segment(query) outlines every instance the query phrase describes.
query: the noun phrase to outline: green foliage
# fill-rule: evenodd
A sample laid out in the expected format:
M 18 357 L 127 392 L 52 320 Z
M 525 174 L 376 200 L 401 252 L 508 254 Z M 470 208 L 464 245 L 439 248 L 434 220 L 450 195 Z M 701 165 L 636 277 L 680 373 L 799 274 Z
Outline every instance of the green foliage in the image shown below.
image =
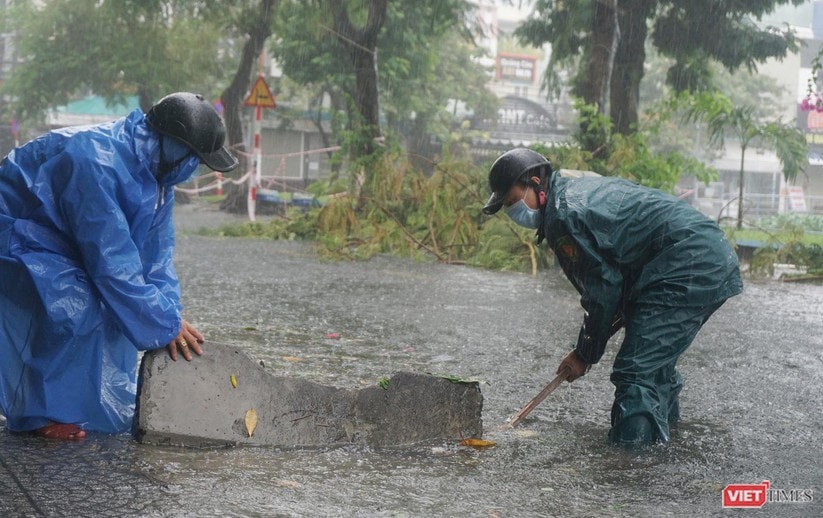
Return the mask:
M 533 14 L 515 31 L 522 41 L 538 47 L 546 43 L 552 45 L 552 56 L 547 68 L 546 78 L 558 77 L 552 72 L 564 67 L 575 71 L 572 78 L 573 93 L 591 103 L 597 102 L 601 94 L 599 86 L 611 78 L 610 112 L 622 134 L 635 131 L 622 120 L 638 121 L 636 106 L 644 64 L 644 44 L 647 39 L 660 54 L 673 59 L 665 74 L 666 82 L 677 91 L 703 91 L 712 87 L 711 63 L 716 61 L 732 72 L 742 67 L 751 71 L 771 57 L 783 58 L 791 50 L 797 50 L 800 43 L 791 30 L 772 27 L 762 27 L 753 22 L 778 6 L 788 4 L 799 5 L 806 0 L 756 0 L 744 2 L 737 0 L 635 0 L 621 3 L 615 19 L 621 33 L 613 59 L 613 68 L 602 64 L 602 34 L 611 27 L 608 16 L 596 16 L 597 12 L 610 9 L 610 3 L 593 0 L 562 1 L 558 0 L 536 0 L 533 4 Z M 607 27 L 602 26 L 605 17 Z
M 472 187 L 478 183 L 470 177 L 476 173 L 456 164 L 442 164 L 433 175 L 426 177 L 422 172 L 413 170 L 407 160 L 394 153 L 384 153 L 374 165 L 369 177 L 373 181 L 363 185 L 362 205 L 350 195 L 342 194 L 331 198 L 318 217 L 319 229 L 323 236 L 321 243 L 328 255 L 353 258 L 363 258 L 379 253 L 388 253 L 419 258 L 429 254 L 444 262 L 462 262 L 477 247 L 480 206 L 478 192 Z
M 503 271 L 530 271 L 535 272 L 538 268 L 548 266 L 550 257 L 543 250 L 539 250 L 534 243 L 534 232 L 518 226 L 507 217 L 502 214 L 485 221 L 481 227 L 480 240 L 475 256 L 467 262 L 474 266 Z
M 193 90 L 209 95 L 218 93 L 213 84 L 222 77 L 226 62 L 218 59 L 216 31 L 203 26 L 205 10 L 216 7 L 212 2 L 197 2 L 178 0 L 143 2 L 101 2 L 94 0 L 48 0 L 41 2 L 16 2 L 0 14 L 4 25 L 15 29 L 20 36 L 16 43 L 22 61 L 4 84 L 2 92 L 14 98 L 13 106 L 19 117 L 36 121 L 47 107 L 64 104 L 80 92 L 91 91 L 113 102 L 122 100 L 124 96 L 139 95 L 142 104 L 172 91 Z
M 768 228 L 758 229 L 750 227 L 739 229 L 735 227 L 724 227 L 724 230 L 728 236 L 736 241 L 746 240 L 752 242 L 759 242 L 764 243 L 776 236 L 777 242 L 782 242 L 786 240 L 780 236 L 781 231 L 780 228 Z M 808 232 L 804 231 L 801 242 L 805 245 L 819 245 L 823 246 L 823 233 Z
M 801 101 L 801 109 L 806 111 L 811 110 L 823 111 L 823 89 L 820 84 L 821 72 L 823 69 L 823 48 L 822 46 L 812 61 L 811 73 L 807 81 L 806 94 L 805 98 Z
M 291 207 L 284 217 L 273 219 L 267 222 L 248 222 L 238 225 L 226 225 L 215 230 L 205 230 L 201 233 L 222 237 L 234 237 L 293 240 L 310 240 L 318 238 L 318 219 L 319 209 L 313 209 L 304 213 L 298 207 Z
M 650 151 L 645 134 L 637 133 L 628 136 L 616 134 L 612 152 L 606 165 L 613 175 L 629 179 L 646 186 L 660 189 L 672 193 L 682 173 L 694 176 L 700 181 L 707 182 L 716 177 L 716 172 L 711 168 L 693 157 L 676 152 L 661 153 L 657 154 Z
M 685 113 L 676 112 L 680 107 L 670 101 L 675 91 L 666 84 L 666 73 L 674 61 L 651 48 L 647 48 L 646 72 L 641 85 L 640 96 L 644 111 L 641 115 L 639 131 L 650 131 L 649 144 L 655 151 L 662 152 L 674 151 L 695 155 L 708 162 L 718 153 L 716 149 L 711 148 L 705 137 L 707 130 L 704 123 L 683 124 Z M 717 63 L 710 63 L 706 69 L 705 84 L 694 91 L 718 91 L 729 98 L 735 106 L 747 105 L 754 107 L 756 117 L 760 120 L 777 119 L 781 112 L 780 107 L 791 101 L 789 94 L 768 76 L 743 70 L 732 73 Z
M 742 3 L 733 0 L 717 1 L 706 0 L 683 3 L 677 8 L 667 10 L 655 19 L 652 37 L 654 44 L 661 52 L 674 58 L 677 64 L 685 63 L 689 60 L 701 59 L 705 68 L 709 58 L 716 60 L 732 71 L 742 66 L 751 71 L 770 57 L 784 58 L 789 50 L 797 50 L 799 44 L 793 32 L 788 29 L 783 30 L 773 27 L 762 28 L 752 22 L 761 16 L 772 11 L 775 6 L 787 4 L 799 5 L 805 0 L 759 0 Z M 672 74 L 673 84 L 678 91 L 684 91 L 689 83 L 684 67 L 676 67 L 681 73 L 679 84 L 676 75 Z
M 328 181 L 316 181 L 309 185 L 306 190 L 317 198 L 320 199 L 327 196 L 345 192 L 347 188 L 347 184 L 345 180 L 339 179 Z
M 418 259 L 431 258 L 447 263 L 465 264 L 492 269 L 535 272 L 550 265 L 551 256 L 536 247 L 533 231 L 519 227 L 503 214 L 489 218 L 482 216 L 481 209 L 486 196 L 487 169 L 474 166 L 468 159 L 446 159 L 435 165 L 433 174 L 425 174 L 411 165 L 407 156 L 395 149 L 387 149 L 358 163 L 364 170 L 358 177 L 363 179 L 358 192 L 343 190 L 343 183 L 330 184 L 324 180 L 308 188 L 312 193 L 329 196 L 324 207 L 304 213 L 290 212 L 288 219 L 221 229 L 220 234 L 263 237 L 279 239 L 315 239 L 319 254 L 327 258 L 361 260 L 381 253 Z M 656 155 L 649 150 L 642 134 L 628 136 L 610 134 L 608 121 L 594 110 L 584 110 L 592 116 L 591 131 L 602 131 L 605 137 L 602 143 L 607 152 L 596 159 L 591 153 L 571 144 L 555 147 L 534 147 L 561 167 L 571 169 L 589 169 L 608 175 L 625 177 L 651 187 L 671 190 L 681 174 L 687 171 L 707 179 L 712 173 L 694 160 L 675 153 Z
M 767 238 L 764 246 L 756 250 L 750 265 L 750 271 L 753 276 L 760 277 L 771 277 L 774 273 L 774 265 L 778 263 L 791 264 L 806 268 L 809 273 L 816 274 L 823 273 L 823 246 L 818 243 L 810 242 L 806 237 L 802 222 L 786 215 L 781 215 L 772 222 L 781 224 L 775 231 L 766 233 Z M 733 240 L 738 236 L 733 230 L 729 236 Z
M 607 155 L 612 135 L 613 124 L 610 118 L 599 110 L 595 104 L 587 104 L 583 99 L 576 99 L 574 105 L 575 110 L 577 111 L 580 123 L 579 127 L 573 134 L 573 140 L 581 149 L 591 151 L 592 157 Z
M 249 223 L 223 227 L 210 234 L 229 237 L 252 237 L 274 239 L 300 239 L 315 240 L 319 255 L 332 259 L 364 260 L 379 254 L 390 254 L 418 259 L 431 258 L 447 263 L 464 264 L 497 269 L 536 272 L 538 267 L 548 265 L 548 259 L 535 245 L 533 232 L 520 228 L 504 216 L 488 218 L 480 214 L 485 195 L 477 187 L 486 185 L 486 171 L 463 161 L 445 161 L 437 165 L 434 174 L 428 175 L 414 169 L 403 155 L 393 152 L 385 152 L 376 159 L 369 177 L 375 181 L 364 185 L 360 198 L 347 191 L 330 194 L 324 206 L 304 213 L 293 207 L 284 218 L 277 218 L 267 223 Z M 324 192 L 328 182 L 319 182 L 320 186 L 310 186 L 309 191 Z
M 387 135 L 404 138 L 411 143 L 428 139 L 430 135 L 445 137 L 452 125 L 452 115 L 447 109 L 449 100 L 456 98 L 477 114 L 494 112 L 497 106 L 497 98 L 484 88 L 486 81 L 485 71 L 474 59 L 478 52 L 464 27 L 463 20 L 471 6 L 463 0 L 425 0 L 417 2 L 390 2 L 386 21 L 378 39 L 378 78 L 380 90 L 380 105 Z M 344 131 L 350 131 L 355 90 L 355 75 L 340 44 L 336 41 L 332 22 L 323 2 L 316 0 L 282 2 L 275 31 L 279 38 L 270 48 L 288 77 L 309 91 L 327 92 L 334 101 L 324 116 L 337 123 L 335 138 L 341 143 L 351 138 Z M 295 24 L 294 19 L 300 19 L 303 23 Z
M 781 163 L 785 179 L 790 182 L 803 172 L 808 162 L 807 154 L 808 146 L 803 132 L 792 123 L 784 123 L 780 120 L 766 121 L 760 119 L 757 115 L 755 107 L 750 105 L 737 105 L 724 95 L 716 92 L 709 92 L 696 95 L 682 95 L 672 98 L 673 105 L 685 108 L 686 122 L 705 122 L 708 128 L 710 142 L 717 146 L 723 146 L 728 132 L 739 140 L 741 151 L 739 176 L 738 215 L 738 227 L 742 227 L 743 215 L 743 200 L 745 172 L 745 153 L 750 146 L 759 146 L 773 149 Z
M 823 216 L 809 213 L 801 213 L 791 212 L 759 218 L 755 223 L 756 227 L 764 229 L 779 229 L 789 227 L 797 227 L 802 229 L 807 232 L 823 232 Z
M 675 151 L 660 153 L 653 152 L 648 143 L 650 136 L 655 134 L 657 127 L 651 127 L 648 131 L 627 135 L 612 133 L 610 119 L 601 113 L 592 105 L 587 105 L 577 100 L 575 107 L 580 115 L 581 129 L 574 134 L 572 143 L 554 147 L 534 146 L 534 149 L 549 157 L 552 162 L 562 168 L 591 170 L 605 176 L 616 176 L 629 179 L 642 185 L 672 192 L 677 182 L 682 174 L 690 174 L 702 181 L 707 182 L 716 177 L 716 171 L 691 156 Z M 659 113 L 658 118 L 662 119 L 667 116 Z
M 548 266 L 551 257 L 536 248 L 533 232 L 516 225 L 505 216 L 483 217 L 480 211 L 485 195 L 487 169 L 473 166 L 458 136 L 444 147 L 445 159 L 434 166 L 434 174 L 425 174 L 411 165 L 407 155 L 394 148 L 381 148 L 380 152 L 365 155 L 349 165 L 357 182 L 321 181 L 308 188 L 313 194 L 329 196 L 325 206 L 304 214 L 292 212 L 289 219 L 268 224 L 247 224 L 237 229 L 222 229 L 220 235 L 245 235 L 285 239 L 315 239 L 321 256 L 337 259 L 366 259 L 377 254 L 390 254 L 420 259 L 428 257 L 449 263 L 462 263 L 501 270 L 532 271 Z M 647 186 L 671 191 L 681 174 L 690 173 L 706 182 L 715 173 L 694 159 L 675 152 L 655 154 L 646 140 L 673 111 L 656 114 L 648 132 L 628 136 L 614 133 L 609 119 L 593 107 L 578 103 L 577 107 L 583 122 L 572 143 L 555 147 L 533 146 L 562 168 L 592 170 L 604 175 L 625 177 Z M 348 146 L 366 145 L 356 132 L 350 132 Z M 585 149 L 582 144 L 595 148 L 596 153 Z

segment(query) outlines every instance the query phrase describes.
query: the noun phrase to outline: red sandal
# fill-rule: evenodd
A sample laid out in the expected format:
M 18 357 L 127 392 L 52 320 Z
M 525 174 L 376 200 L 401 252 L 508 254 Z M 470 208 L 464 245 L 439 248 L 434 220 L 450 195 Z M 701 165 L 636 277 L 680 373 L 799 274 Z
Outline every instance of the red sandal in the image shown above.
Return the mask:
M 35 429 L 35 434 L 43 438 L 65 440 L 76 440 L 83 439 L 87 433 L 78 426 L 74 424 L 52 423 L 36 430 Z

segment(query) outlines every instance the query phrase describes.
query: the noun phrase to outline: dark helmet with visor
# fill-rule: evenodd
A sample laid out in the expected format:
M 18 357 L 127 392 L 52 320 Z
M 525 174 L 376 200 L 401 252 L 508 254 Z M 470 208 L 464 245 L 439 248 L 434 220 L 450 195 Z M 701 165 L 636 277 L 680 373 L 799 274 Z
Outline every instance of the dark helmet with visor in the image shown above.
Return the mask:
M 160 134 L 174 138 L 191 148 L 204 164 L 215 171 L 226 172 L 233 170 L 238 164 L 238 160 L 225 147 L 226 129 L 221 117 L 213 106 L 201 95 L 183 92 L 171 94 L 161 99 L 151 107 L 146 116 L 149 126 Z
M 551 173 L 551 164 L 544 156 L 537 152 L 526 148 L 517 148 L 508 151 L 499 156 L 491 166 L 489 174 L 489 183 L 492 194 L 483 208 L 483 212 L 488 215 L 494 214 L 500 210 L 505 202 L 506 196 L 514 184 L 528 173 L 534 171 L 542 180 Z M 544 171 L 538 172 L 534 170 L 545 167 Z

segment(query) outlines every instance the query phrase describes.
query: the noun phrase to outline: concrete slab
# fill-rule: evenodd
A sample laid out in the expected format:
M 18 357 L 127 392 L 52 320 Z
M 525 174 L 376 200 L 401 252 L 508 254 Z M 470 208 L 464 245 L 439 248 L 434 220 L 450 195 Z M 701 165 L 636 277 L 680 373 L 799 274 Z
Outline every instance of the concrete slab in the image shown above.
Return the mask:
M 138 440 L 145 444 L 209 447 L 246 444 L 285 447 L 316 447 L 356 443 L 380 447 L 423 443 L 440 440 L 480 437 L 482 433 L 482 395 L 478 383 L 454 382 L 435 376 L 404 372 L 396 373 L 386 382 L 359 389 L 335 388 L 305 380 L 273 375 L 236 347 L 210 342 L 206 354 L 189 362 L 182 361 L 172 362 L 164 349 L 145 354 L 141 365 L 138 401 Z M 251 436 L 246 421 L 253 408 L 257 423 Z

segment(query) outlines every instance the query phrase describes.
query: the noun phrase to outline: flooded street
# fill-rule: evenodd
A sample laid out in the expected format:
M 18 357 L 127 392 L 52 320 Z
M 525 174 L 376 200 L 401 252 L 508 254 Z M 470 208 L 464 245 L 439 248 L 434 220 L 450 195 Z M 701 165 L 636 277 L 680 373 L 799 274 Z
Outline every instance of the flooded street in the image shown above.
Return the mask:
M 130 438 L 93 435 L 80 443 L 56 443 L 0 431 L 0 516 L 643 516 L 700 516 L 728 514 L 721 507 L 721 491 L 726 484 L 770 481 L 772 489 L 813 489 L 813 503 L 771 503 L 751 515 L 823 516 L 823 286 L 768 282 L 747 282 L 745 293 L 728 301 L 706 325 L 678 364 L 687 382 L 681 397 L 683 421 L 670 444 L 632 454 L 606 443 L 613 387 L 607 379 L 622 333 L 611 342 L 603 359 L 582 379 L 557 389 L 515 431 L 501 426 L 552 378 L 557 365 L 574 344 L 582 317 L 576 293 L 557 268 L 536 277 L 382 257 L 359 263 L 321 261 L 307 244 L 197 236 L 181 214 L 176 260 L 187 316 L 210 340 L 238 345 L 273 372 L 351 388 L 371 384 L 399 369 L 482 379 L 485 437 L 498 445 L 482 452 L 445 443 L 381 450 L 358 447 L 311 450 L 240 448 L 202 451 L 139 445 Z

